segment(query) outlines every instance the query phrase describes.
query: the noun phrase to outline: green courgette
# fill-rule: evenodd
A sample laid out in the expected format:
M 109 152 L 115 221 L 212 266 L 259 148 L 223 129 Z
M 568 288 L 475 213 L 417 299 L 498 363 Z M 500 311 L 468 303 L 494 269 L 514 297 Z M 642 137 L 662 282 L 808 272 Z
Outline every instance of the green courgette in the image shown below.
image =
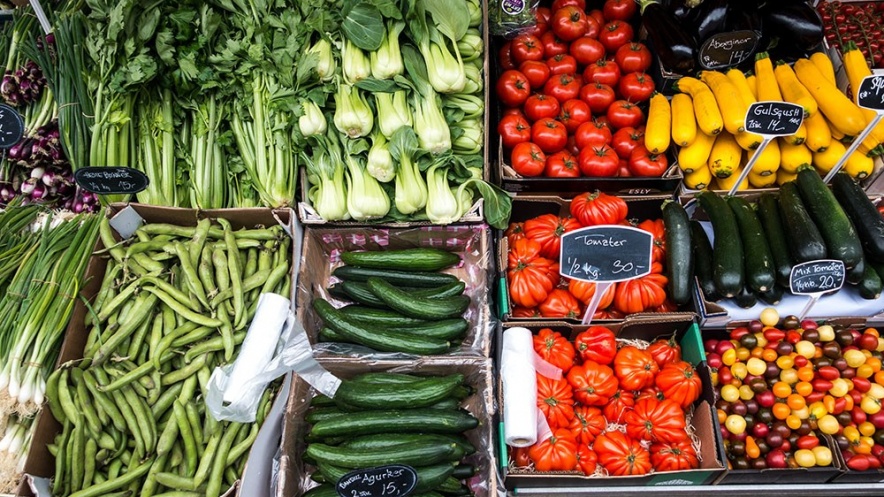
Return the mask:
M 344 252 L 341 255 L 341 259 L 345 264 L 353 266 L 377 269 L 385 269 L 393 267 L 408 271 L 438 271 L 459 264 L 461 259 L 458 255 L 440 249 L 430 248 L 413 248 L 411 249 L 375 251 Z
M 714 233 L 713 252 L 713 278 L 718 293 L 728 298 L 733 297 L 743 291 L 745 276 L 743 258 L 743 249 L 738 226 L 731 209 L 723 198 L 711 191 L 702 191 L 697 196 L 700 204 L 712 223 Z
M 355 468 L 381 466 L 387 464 L 430 465 L 445 461 L 458 461 L 462 456 L 463 451 L 455 444 L 430 441 L 424 442 L 418 441 L 406 446 L 398 446 L 390 448 L 370 450 L 351 450 L 345 447 L 314 443 L 308 444 L 306 454 L 318 463 L 331 464 L 346 468 Z
M 692 298 L 691 292 L 693 277 L 693 260 L 691 246 L 691 233 L 688 216 L 683 206 L 675 201 L 668 201 L 663 203 L 662 216 L 665 230 L 667 270 L 669 297 L 676 305 L 683 305 L 689 303 Z
M 882 287 L 884 283 L 872 264 L 865 264 L 864 279 L 857 286 L 861 297 L 865 299 L 872 300 L 879 298 L 882 292 Z
M 407 316 L 424 319 L 441 319 L 457 317 L 461 316 L 468 307 L 471 300 L 468 296 L 464 295 L 442 298 L 428 298 L 416 297 L 400 290 L 388 282 L 380 278 L 369 278 L 367 283 L 370 290 L 391 308 Z
M 388 269 L 382 269 L 362 268 L 344 265 L 335 269 L 332 274 L 336 277 L 346 281 L 358 281 L 365 282 L 372 277 L 382 278 L 391 284 L 406 287 L 434 288 L 461 281 L 456 276 L 444 273 L 430 272 L 412 272 Z
M 763 193 L 757 201 L 757 214 L 762 226 L 774 262 L 776 279 L 777 283 L 784 287 L 788 287 L 793 263 L 792 257 L 781 218 L 776 197 L 770 193 Z
M 788 182 L 781 185 L 778 201 L 783 226 L 788 240 L 791 253 L 795 264 L 812 261 L 826 259 L 828 250 L 822 235 L 815 223 L 812 219 L 805 206 L 795 182 Z
M 777 284 L 767 291 L 757 295 L 758 298 L 771 305 L 776 305 L 781 301 L 784 294 L 784 288 Z
M 444 410 L 423 408 L 416 409 L 365 411 L 348 416 L 321 421 L 312 426 L 311 434 L 317 437 L 344 436 L 354 436 L 388 432 L 392 427 L 399 433 L 459 433 L 478 427 L 478 419 L 469 414 L 459 410 L 448 411 Z
M 343 380 L 338 388 L 334 398 L 350 406 L 358 407 L 366 409 L 398 409 L 427 407 L 451 395 L 455 388 L 463 382 L 464 378 L 462 374 L 454 374 L 443 377 L 429 377 L 413 382 L 397 384 L 383 383 L 377 383 L 369 385 L 359 381 Z
M 728 197 L 726 201 L 732 210 L 740 232 L 740 237 L 743 247 L 744 270 L 746 286 L 753 291 L 763 293 L 772 287 L 776 282 L 776 276 L 774 270 L 774 261 L 769 248 L 763 228 L 752 206 L 743 197 L 733 196 Z
M 692 250 L 694 262 L 694 275 L 703 294 L 704 299 L 711 302 L 719 299 L 713 276 L 713 250 L 710 242 L 708 236 L 699 221 L 691 220 L 690 222 Z
M 868 258 L 877 262 L 884 262 L 884 219 L 866 193 L 858 183 L 846 173 L 839 172 L 832 181 L 832 192 L 852 222 Z
M 851 285 L 857 285 L 864 280 L 865 276 L 865 268 L 866 264 L 864 259 L 860 259 L 859 263 L 852 268 L 847 270 L 845 276 L 845 282 Z
M 348 305 L 338 310 L 346 315 L 362 323 L 367 324 L 385 326 L 390 325 L 399 326 L 426 323 L 427 320 L 413 318 L 405 316 L 400 313 L 387 309 L 379 309 L 355 305 Z
M 827 247 L 829 257 L 843 261 L 847 269 L 851 269 L 860 262 L 863 256 L 862 246 L 855 229 L 844 211 L 831 191 L 822 180 L 815 169 L 800 169 L 796 181 L 800 194 L 809 213 L 822 235 Z
M 754 306 L 757 302 L 757 297 L 753 291 L 746 286 L 741 292 L 734 297 L 734 300 L 737 305 L 742 308 L 750 308 Z

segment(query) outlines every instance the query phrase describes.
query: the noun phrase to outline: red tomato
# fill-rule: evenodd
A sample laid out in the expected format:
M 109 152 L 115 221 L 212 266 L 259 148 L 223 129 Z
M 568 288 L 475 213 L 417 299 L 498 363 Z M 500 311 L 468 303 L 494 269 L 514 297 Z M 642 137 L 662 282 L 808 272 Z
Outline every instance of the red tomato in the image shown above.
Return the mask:
M 550 26 L 552 30 L 561 40 L 568 41 L 574 40 L 584 35 L 587 30 L 587 24 L 586 15 L 583 10 L 573 6 L 567 6 L 554 11 L 550 20 Z
M 586 102 L 589 106 L 593 114 L 601 114 L 605 113 L 612 103 L 616 100 L 616 96 L 612 87 L 601 83 L 593 82 L 583 86 L 580 91 L 579 95 L 580 99 Z
M 569 54 L 560 54 L 547 59 L 546 63 L 550 71 L 550 75 L 569 74 L 575 74 L 577 71 L 577 62 L 575 58 Z
M 587 147 L 581 150 L 578 159 L 580 170 L 585 176 L 602 177 L 611 177 L 615 175 L 619 166 L 619 159 L 613 149 L 604 144 L 598 147 Z
M 524 111 L 526 116 L 530 121 L 535 122 L 545 118 L 555 118 L 559 115 L 560 107 L 558 100 L 548 95 L 542 94 L 534 94 L 527 99 L 524 105 Z
M 616 177 L 632 177 L 631 173 L 628 166 L 628 161 L 621 159 L 619 162 L 618 171 Z
M 501 75 L 496 84 L 496 90 L 498 97 L 503 104 L 510 107 L 517 107 L 523 104 L 530 94 L 530 84 L 526 77 L 520 72 L 516 70 L 507 70 Z
M 527 29 L 526 33 L 539 37 L 549 30 L 549 22 L 551 13 L 549 8 L 543 7 L 538 7 L 535 11 L 535 23 L 533 27 Z
M 512 42 L 508 41 L 503 44 L 499 51 L 498 56 L 498 61 L 501 67 L 505 70 L 515 69 L 515 65 L 512 58 L 511 50 Z
M 501 137 L 504 148 L 510 149 L 520 143 L 530 141 L 531 135 L 531 126 L 525 117 L 518 115 L 507 115 L 502 118 L 498 125 L 498 132 Z
M 524 114 L 521 109 L 522 108 L 516 107 L 506 107 L 501 112 L 501 117 L 512 115 L 519 116 L 525 118 Z
M 512 46 L 511 51 L 513 62 L 518 65 L 527 60 L 535 60 L 539 61 L 544 59 L 544 48 L 539 38 L 533 35 L 525 33 L 519 35 L 512 40 Z
M 630 126 L 635 127 L 640 125 L 646 120 L 642 110 L 636 105 L 625 100 L 618 100 L 613 103 L 607 112 L 607 117 L 612 126 L 616 129 Z
M 569 133 L 573 133 L 583 124 L 590 120 L 591 116 L 591 112 L 587 103 L 579 99 L 572 99 L 564 102 L 561 107 L 561 111 L 558 118 L 565 126 Z
M 551 10 L 555 11 L 563 7 L 574 6 L 585 12 L 586 4 L 585 0 L 555 0 L 552 4 Z
M 547 159 L 544 175 L 548 177 L 569 178 L 580 177 L 580 172 L 577 160 L 572 154 L 567 151 L 561 151 L 551 155 Z
M 579 154 L 579 148 L 576 143 L 576 139 L 573 134 L 568 137 L 568 139 L 565 150 L 569 151 L 573 155 Z
M 615 20 L 604 25 L 599 35 L 599 40 L 605 47 L 609 53 L 614 53 L 622 46 L 632 41 L 634 34 L 632 26 L 626 22 Z
M 523 142 L 514 146 L 511 155 L 511 164 L 514 170 L 519 174 L 523 176 L 538 176 L 542 174 L 544 170 L 546 161 L 546 156 L 540 148 L 535 144 L 531 142 Z
M 621 96 L 631 102 L 643 102 L 649 100 L 653 94 L 655 89 L 655 84 L 650 76 L 642 72 L 632 72 L 624 76 L 620 79 L 618 88 Z
M 563 124 L 552 118 L 544 118 L 539 120 L 532 125 L 532 141 L 538 145 L 543 152 L 548 153 L 554 153 L 563 150 L 567 142 L 568 133 Z
M 592 17 L 598 22 L 601 27 L 608 21 L 604 17 L 602 10 L 598 9 L 593 9 L 588 13 L 588 17 Z
M 543 93 L 555 97 L 560 103 L 578 97 L 581 85 L 581 82 L 577 79 L 577 75 L 573 74 L 562 74 L 550 78 L 545 85 L 543 89 Z
M 575 58 L 578 64 L 585 66 L 592 64 L 605 57 L 605 47 L 597 40 L 587 36 L 583 36 L 573 41 L 570 46 L 569 51 L 571 55 Z
M 575 132 L 575 138 L 578 146 L 581 150 L 593 146 L 598 147 L 604 145 L 610 145 L 612 141 L 612 135 L 611 131 L 606 125 L 593 121 L 589 121 L 580 125 Z
M 608 85 L 612 87 L 616 87 L 621 76 L 620 68 L 613 61 L 606 59 L 601 59 L 586 67 L 583 74 L 584 80 L 588 83 L 596 82 Z
M 602 25 L 596 18 L 591 16 L 587 16 L 587 28 L 585 36 L 595 39 L 597 38 L 601 30 Z
M 550 58 L 560 54 L 567 54 L 569 47 L 567 43 L 561 40 L 552 31 L 548 31 L 540 37 L 544 54 L 544 58 Z
M 639 42 L 631 42 L 618 48 L 614 57 L 615 61 L 624 73 L 637 72 L 643 72 L 647 71 L 651 64 L 652 58 L 651 54 L 647 46 Z
M 603 14 L 606 19 L 613 20 L 629 21 L 636 13 L 637 9 L 636 1 L 630 0 L 606 0 L 603 6 Z
M 643 146 L 638 146 L 632 152 L 629 159 L 629 167 L 630 171 L 634 176 L 647 177 L 660 177 L 668 168 L 668 161 L 665 154 L 652 154 Z
M 527 78 L 532 89 L 542 88 L 550 76 L 550 71 L 549 67 L 545 62 L 541 61 L 529 60 L 521 63 L 518 69 Z
M 623 127 L 613 134 L 612 146 L 618 155 L 622 160 L 626 161 L 630 158 L 632 151 L 640 145 L 643 146 L 644 135 L 633 127 Z

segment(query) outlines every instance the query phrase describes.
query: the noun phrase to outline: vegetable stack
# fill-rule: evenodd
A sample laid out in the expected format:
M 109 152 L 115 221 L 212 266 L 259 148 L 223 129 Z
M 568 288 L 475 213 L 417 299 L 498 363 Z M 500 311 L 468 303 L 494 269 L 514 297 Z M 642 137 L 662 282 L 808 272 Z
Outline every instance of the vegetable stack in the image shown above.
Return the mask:
M 255 312 L 260 292 L 289 293 L 289 239 L 280 227 L 234 230 L 226 219 L 218 218 L 216 224 L 206 218 L 193 227 L 156 223 L 143 225 L 131 239 L 118 244 L 113 237 L 106 217 L 101 221 L 101 238 L 109 256 L 99 292 L 86 315 L 86 342 L 82 360 L 68 361 L 51 376 L 46 391 L 52 413 L 63 428 L 49 449 L 56 459 L 53 495 L 83 497 L 130 491 L 148 495 L 170 492 L 195 492 L 216 497 L 242 475 L 245 458 L 271 405 L 271 388 L 263 394 L 255 423 L 218 422 L 205 408 L 206 388 L 214 367 L 233 361 Z

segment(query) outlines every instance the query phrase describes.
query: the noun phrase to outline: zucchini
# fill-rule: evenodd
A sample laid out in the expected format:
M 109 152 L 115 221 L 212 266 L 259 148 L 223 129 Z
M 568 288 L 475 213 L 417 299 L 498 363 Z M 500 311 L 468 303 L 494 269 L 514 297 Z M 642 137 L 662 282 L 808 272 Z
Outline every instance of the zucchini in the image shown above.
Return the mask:
M 417 477 L 417 483 L 411 495 L 414 497 L 420 497 L 419 492 L 427 492 L 436 488 L 449 478 L 455 472 L 455 465 L 451 463 L 441 463 L 436 465 L 420 466 L 414 467 Z M 322 475 L 329 481 L 335 484 L 351 470 L 336 465 L 321 463 L 316 466 Z M 339 497 L 336 493 L 335 497 Z
M 359 304 L 365 305 L 378 308 L 388 308 L 384 301 L 375 295 L 368 287 L 366 283 L 351 281 L 345 281 L 340 284 L 342 289 L 349 299 Z
M 791 271 L 793 264 L 791 255 L 780 215 L 776 197 L 770 193 L 763 193 L 757 201 L 757 214 L 763 228 L 770 251 L 773 258 L 774 268 L 777 283 L 785 288 L 789 286 Z
M 367 268 L 384 269 L 395 267 L 407 271 L 438 271 L 458 264 L 462 261 L 458 255 L 444 250 L 432 248 L 414 248 L 410 249 L 374 251 L 344 252 L 341 255 L 341 260 L 348 265 Z
M 470 455 L 476 452 L 475 447 L 465 438 L 459 435 L 439 434 L 420 434 L 398 433 L 384 433 L 382 434 L 367 435 L 354 438 L 344 444 L 345 448 L 356 450 L 378 449 L 411 444 L 417 441 L 435 441 L 439 443 L 452 443 L 458 445 L 464 452 L 465 456 Z
M 864 276 L 862 280 L 858 285 L 859 294 L 862 298 L 872 300 L 879 298 L 881 294 L 883 284 L 881 278 L 872 264 L 865 264 Z
M 743 249 L 739 231 L 733 212 L 724 199 L 715 193 L 707 190 L 699 193 L 697 197 L 703 210 L 707 213 L 712 223 L 714 233 L 713 268 L 713 278 L 718 293 L 728 298 L 733 297 L 743 291 L 745 276 L 743 258 Z
M 329 303 L 322 299 L 315 299 L 312 306 L 326 326 L 330 328 L 348 340 L 363 345 L 370 347 L 382 352 L 399 352 L 423 355 L 442 354 L 450 348 L 450 342 L 394 332 L 361 324 L 351 318 L 338 311 Z
M 693 260 L 691 250 L 691 235 L 688 216 L 683 206 L 675 201 L 668 201 L 663 203 L 662 212 L 665 232 L 667 271 L 669 294 L 670 299 L 677 305 L 683 305 L 691 302 L 691 287 L 693 272 Z
M 325 483 L 318 486 L 312 488 L 303 494 L 303 497 L 339 497 L 335 485 L 329 483 Z
M 397 446 L 392 448 L 352 450 L 345 447 L 314 443 L 308 444 L 305 454 L 310 457 L 318 463 L 331 464 L 346 468 L 374 467 L 388 464 L 429 465 L 445 461 L 456 461 L 461 458 L 463 452 L 456 444 L 431 441 L 417 441 L 405 446 Z
M 318 437 L 343 436 L 354 436 L 388 432 L 392 427 L 399 433 L 460 433 L 477 427 L 479 423 L 477 419 L 468 413 L 458 410 L 449 411 L 436 409 L 417 409 L 364 411 L 337 418 L 321 421 L 312 426 L 311 434 Z
M 781 301 L 784 294 L 784 288 L 779 285 L 774 285 L 772 288 L 765 292 L 758 294 L 757 297 L 767 303 L 771 305 L 776 305 Z
M 866 261 L 867 265 L 873 268 L 880 278 L 884 281 L 884 263 L 880 263 L 872 261 Z
M 814 220 L 822 235 L 828 249 L 829 257 L 843 261 L 847 269 L 851 269 L 859 263 L 863 256 L 862 247 L 855 229 L 843 209 L 817 172 L 813 168 L 799 170 L 796 182 L 800 193 L 811 216 Z
M 866 264 L 864 259 L 861 259 L 857 265 L 850 269 L 846 271 L 845 278 L 845 282 L 852 285 L 856 285 L 860 283 L 864 278 L 865 274 L 865 266 Z
M 757 302 L 757 297 L 753 291 L 746 286 L 741 292 L 734 297 L 735 303 L 742 308 L 750 308 L 754 306 Z
M 468 307 L 471 300 L 468 296 L 464 295 L 442 298 L 428 298 L 416 297 L 400 290 L 385 280 L 373 277 L 368 279 L 368 288 L 391 308 L 407 316 L 425 319 L 441 319 L 461 316 Z
M 366 307 L 358 305 L 348 305 L 338 310 L 346 315 L 364 324 L 368 324 L 385 326 L 389 325 L 398 326 L 426 323 L 426 320 L 418 319 L 404 316 L 397 312 L 387 309 L 381 309 Z
M 463 382 L 464 378 L 462 374 L 454 374 L 443 377 L 429 377 L 407 383 L 392 384 L 388 383 L 376 383 L 368 385 L 360 381 L 343 380 L 335 394 L 335 400 L 340 401 L 347 405 L 367 409 L 373 409 L 390 408 L 394 409 L 427 407 L 451 395 L 455 388 Z
M 823 259 L 827 258 L 827 247 L 821 233 L 807 211 L 801 198 L 796 183 L 788 182 L 781 185 L 778 201 L 782 223 L 784 228 L 794 262 L 799 263 Z
M 707 301 L 715 301 L 719 299 L 713 277 L 713 252 L 711 244 L 705 231 L 699 221 L 691 220 L 690 223 L 693 258 L 695 262 L 694 267 L 694 274 L 703 293 L 703 298 Z
M 831 183 L 833 193 L 845 212 L 852 222 L 868 258 L 877 262 L 884 262 L 884 219 L 866 193 L 858 183 L 846 173 L 837 173 Z
M 334 276 L 346 281 L 358 281 L 365 282 L 371 277 L 382 278 L 391 284 L 405 286 L 425 288 L 435 288 L 444 285 L 454 283 L 461 281 L 456 276 L 444 273 L 428 272 L 414 272 L 386 269 L 361 268 L 347 265 L 336 268 L 332 273 Z
M 776 276 L 774 272 L 774 262 L 761 224 L 751 205 L 742 197 L 733 196 L 726 199 L 733 212 L 739 228 L 744 251 L 744 270 L 746 286 L 751 290 L 762 293 L 771 288 L 776 282 Z

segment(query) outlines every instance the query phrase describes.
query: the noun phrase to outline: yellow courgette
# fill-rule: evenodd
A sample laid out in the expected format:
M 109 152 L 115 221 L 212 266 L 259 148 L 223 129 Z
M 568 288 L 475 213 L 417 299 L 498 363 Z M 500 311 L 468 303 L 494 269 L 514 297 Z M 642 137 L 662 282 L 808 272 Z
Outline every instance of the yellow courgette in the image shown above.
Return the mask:
M 754 188 L 766 188 L 774 186 L 776 183 L 777 178 L 776 174 L 769 174 L 765 176 L 758 174 L 753 170 L 748 173 L 747 178 L 750 185 Z
M 646 129 L 644 137 L 645 148 L 653 154 L 660 154 L 665 152 L 669 148 L 672 122 L 670 106 L 667 97 L 660 93 L 655 93 L 650 100 Z
M 787 171 L 781 168 L 777 172 L 776 177 L 778 185 L 782 185 L 789 182 L 797 180 L 797 173 L 792 173 Z
M 724 127 L 724 122 L 714 95 L 708 86 L 701 81 L 690 77 L 683 77 L 678 81 L 677 86 L 678 91 L 689 94 L 691 97 L 699 129 L 709 135 L 717 135 Z
M 798 129 L 795 134 L 785 137 L 785 141 L 786 141 L 794 145 L 800 145 L 806 142 L 807 135 L 808 131 L 806 126 L 803 121 L 801 125 Z M 819 114 L 818 112 L 813 115 Z
M 754 64 L 756 80 L 756 97 L 758 101 L 783 101 L 777 82 L 772 63 L 766 51 L 756 54 L 755 64 Z
M 727 71 L 726 75 L 737 89 L 741 96 L 746 107 L 757 101 L 754 92 L 750 86 L 748 81 L 743 72 L 734 68 Z
M 846 152 L 846 147 L 841 142 L 833 141 L 825 151 L 821 152 L 813 153 L 813 164 L 817 169 L 823 173 L 829 172 L 838 162 L 842 158 Z
M 686 173 L 691 173 L 707 165 L 708 160 L 716 138 L 706 134 L 699 130 L 694 141 L 688 146 L 680 148 L 678 155 L 678 166 Z
M 746 81 L 749 89 L 753 96 L 755 101 L 759 100 L 758 99 L 757 86 L 757 78 L 754 74 L 750 74 L 752 75 L 746 77 Z
M 692 144 L 696 138 L 698 133 L 697 125 L 692 102 L 690 95 L 679 93 L 673 96 L 670 103 L 672 116 L 671 127 L 671 136 L 674 143 L 680 147 L 686 147 Z
M 806 127 L 807 133 L 805 144 L 811 151 L 818 152 L 822 152 L 828 147 L 832 140 L 832 134 L 826 119 L 819 112 L 803 120 Z
M 730 133 L 721 133 L 716 138 L 709 156 L 708 163 L 710 170 L 715 177 L 720 179 L 729 177 L 737 171 L 740 165 L 743 153 L 742 149 Z
M 738 167 L 733 173 L 733 174 L 726 178 L 715 178 L 716 189 L 728 191 L 734 186 L 742 171 L 742 167 Z M 747 176 L 740 184 L 737 190 L 741 191 L 750 189 L 749 181 Z
M 684 176 L 684 183 L 686 187 L 695 190 L 704 190 L 709 187 L 713 179 L 712 173 L 705 164 L 703 166 Z
M 849 157 L 843 168 L 844 171 L 851 176 L 857 179 L 863 179 L 871 175 L 874 170 L 874 160 L 866 155 L 858 152 L 854 152 Z
M 780 167 L 790 173 L 796 173 L 799 167 L 812 164 L 813 158 L 812 152 L 805 144 L 797 145 L 788 144 L 784 141 L 780 147 L 780 153 L 781 159 Z
M 819 108 L 830 122 L 841 131 L 847 135 L 857 135 L 864 129 L 867 121 L 861 109 L 852 102 L 834 85 L 828 82 L 812 62 L 805 59 L 799 59 L 795 64 L 795 73 L 800 81 L 818 104 Z
M 812 115 L 816 113 L 818 109 L 817 103 L 808 91 L 797 78 L 795 72 L 788 64 L 782 63 L 775 68 L 774 72 L 780 92 L 783 97 L 784 101 L 796 104 L 804 108 L 806 116 Z
M 863 79 L 873 74 L 865 57 L 857 47 L 855 43 L 851 41 L 846 43 L 842 58 L 844 67 L 848 80 L 850 91 L 854 101 L 856 100 L 855 95 L 858 90 Z M 873 129 L 867 139 L 869 142 L 874 141 L 875 145 L 884 142 L 884 120 Z M 876 117 L 876 112 L 870 109 L 861 108 L 865 119 L 869 122 Z M 875 147 L 871 145 L 870 149 Z
M 777 140 L 771 140 L 759 156 L 751 171 L 760 176 L 766 176 L 773 175 L 780 166 L 781 154 L 779 144 Z M 751 160 L 757 152 L 757 150 L 747 153 L 747 160 Z
M 735 135 L 735 138 L 741 148 L 747 151 L 756 150 L 763 140 L 762 136 L 754 133 L 743 131 Z
M 744 130 L 745 119 L 749 104 L 744 99 L 737 88 L 725 74 L 717 71 L 702 71 L 700 75 L 701 80 L 707 84 L 714 95 L 723 119 L 725 129 L 732 134 L 736 134 Z
M 828 55 L 824 52 L 815 52 L 810 56 L 809 60 L 814 63 L 826 79 L 831 83 L 836 85 L 836 78 L 832 62 Z

